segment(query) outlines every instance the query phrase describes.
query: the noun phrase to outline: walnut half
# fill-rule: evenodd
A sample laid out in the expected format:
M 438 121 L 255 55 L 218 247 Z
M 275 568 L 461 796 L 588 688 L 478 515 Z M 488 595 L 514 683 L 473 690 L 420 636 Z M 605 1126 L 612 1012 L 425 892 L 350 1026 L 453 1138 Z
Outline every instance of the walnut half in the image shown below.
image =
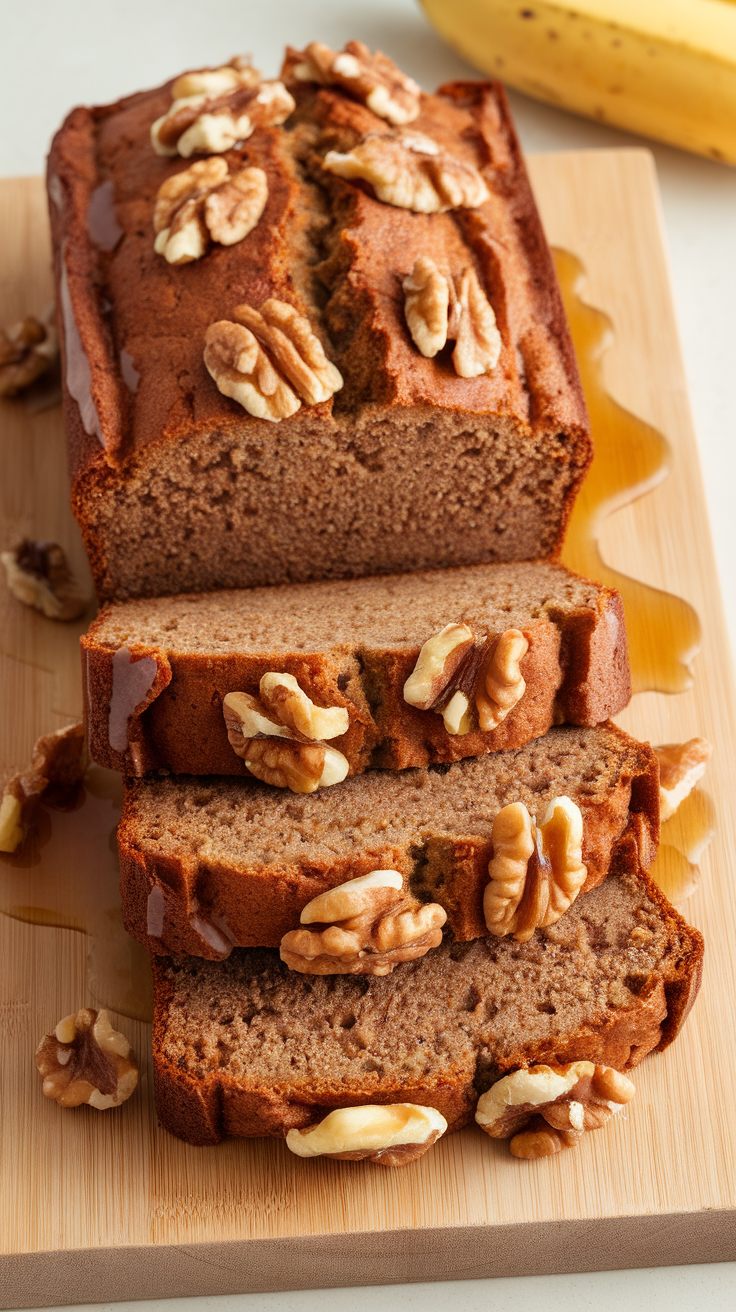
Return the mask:
M 304 793 L 342 781 L 348 773 L 349 764 L 344 755 L 321 740 L 342 736 L 349 728 L 349 711 L 344 707 L 318 707 L 303 691 L 294 676 L 284 673 L 268 672 L 261 677 L 258 698 L 243 692 L 228 693 L 223 701 L 223 710 L 230 744 L 255 777 L 266 783 Z
M 659 760 L 660 772 L 660 818 L 662 822 L 670 819 L 704 774 L 712 752 L 712 745 L 705 739 L 696 737 L 684 743 L 666 744 L 653 748 Z
M 153 224 L 156 235 L 154 249 L 173 265 L 183 265 L 202 257 L 213 241 L 226 246 L 237 244 L 249 234 L 261 218 L 268 196 L 268 184 L 265 172 L 259 168 L 242 168 L 231 174 L 226 161 L 219 155 L 196 162 L 182 172 L 171 176 L 159 188 L 154 209 Z
M 70 570 L 63 548 L 57 543 L 25 539 L 11 550 L 0 554 L 0 559 L 5 567 L 9 589 L 18 600 L 38 610 L 48 618 L 63 621 L 79 618 L 85 611 L 88 601 Z
M 83 723 L 74 723 L 40 738 L 35 743 L 31 766 L 15 774 L 6 784 L 0 808 L 0 852 L 13 852 L 22 844 L 29 812 L 51 785 L 70 794 L 82 780 L 87 762 L 84 728 Z
M 34 316 L 28 314 L 23 320 L 0 332 L 0 397 L 14 397 L 44 374 L 54 365 L 59 353 L 58 337 L 54 322 L 54 312 L 51 306 L 43 322 Z
M 61 1020 L 53 1032 L 43 1038 L 36 1052 L 36 1064 L 43 1079 L 43 1093 L 63 1107 L 75 1107 L 85 1103 L 102 1111 L 117 1106 L 129 1098 L 137 1086 L 139 1075 L 137 1062 L 126 1037 L 112 1028 L 108 1011 L 85 1008 Z
M 542 1065 L 519 1070 L 497 1081 L 478 1101 L 475 1118 L 480 1127 L 493 1138 L 511 1138 L 510 1149 L 514 1156 L 530 1159 L 552 1155 L 567 1147 L 576 1146 L 585 1131 L 600 1128 L 634 1098 L 635 1086 L 628 1078 L 613 1068 L 586 1061 L 580 1061 L 559 1067 Z
M 343 1108 L 331 1112 L 316 1126 L 302 1130 L 290 1130 L 286 1137 L 287 1146 L 296 1155 L 303 1157 L 327 1156 L 341 1160 L 369 1160 L 383 1166 L 405 1166 L 425 1153 L 447 1129 L 447 1121 L 436 1108 L 407 1103 L 384 1105 L 371 1105 Z
M 581 811 L 569 797 L 552 798 L 539 822 L 535 824 L 523 802 L 513 803 L 501 809 L 494 820 L 492 831 L 493 855 L 489 864 L 490 881 L 485 890 L 483 903 L 485 920 L 489 932 L 497 936 L 512 934 L 517 941 L 524 942 L 531 938 L 537 928 L 554 924 L 575 900 L 586 879 L 587 871 L 582 859 L 583 821 Z
M 378 116 L 398 126 L 412 121 L 419 115 L 421 90 L 417 84 L 400 70 L 392 60 L 377 50 L 374 55 L 362 41 L 349 41 L 341 52 L 337 53 L 321 42 L 311 42 L 292 67 L 293 76 L 299 81 L 313 81 L 345 91 L 365 105 Z
M 188 73 L 177 79 L 172 88 L 173 102 L 169 110 L 151 125 L 151 142 L 156 153 L 163 156 L 180 155 L 187 158 L 196 153 L 221 154 L 252 135 L 255 128 L 281 125 L 294 109 L 296 103 L 280 81 L 261 82 L 260 75 L 247 60 L 235 59 L 227 66 Z
M 300 918 L 302 926 L 314 926 L 288 932 L 281 941 L 280 956 L 291 970 L 311 974 L 353 974 L 385 976 L 400 962 L 419 958 L 441 942 L 446 913 L 438 904 L 421 904 L 402 891 L 403 878 L 398 871 L 376 870 L 340 885 L 314 898 L 303 908 Z
M 481 173 L 472 165 L 458 159 L 442 149 L 436 141 L 419 132 L 394 130 L 380 134 L 369 134 L 347 153 L 328 151 L 322 164 L 327 171 L 349 180 L 363 180 L 371 185 L 377 198 L 384 203 L 422 213 L 444 212 L 456 208 L 476 208 L 489 199 L 489 191 Z

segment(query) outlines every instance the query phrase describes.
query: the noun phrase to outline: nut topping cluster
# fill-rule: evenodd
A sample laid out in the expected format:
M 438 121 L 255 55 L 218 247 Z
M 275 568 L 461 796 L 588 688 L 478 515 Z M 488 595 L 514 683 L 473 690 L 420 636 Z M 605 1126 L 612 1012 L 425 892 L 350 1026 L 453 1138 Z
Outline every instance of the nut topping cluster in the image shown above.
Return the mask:
M 6 330 L 0 329 L 0 397 L 13 397 L 30 385 L 49 370 L 57 360 L 59 352 L 58 337 L 53 321 L 53 310 L 48 313 L 44 322 L 30 315 Z
M 477 724 L 482 731 L 493 730 L 522 698 L 526 687 L 519 664 L 528 649 L 528 641 L 519 630 L 510 630 L 485 643 L 478 643 L 469 625 L 450 623 L 422 645 L 414 670 L 403 686 L 404 701 L 418 709 L 436 711 L 442 714 L 446 730 L 451 735 L 466 734 Z
M 171 176 L 159 188 L 154 209 L 153 224 L 156 235 L 155 250 L 171 264 L 182 265 L 202 258 L 212 241 L 228 246 L 238 243 L 249 234 L 261 218 L 268 196 L 268 181 L 263 169 L 246 167 L 230 174 L 226 161 L 219 155 L 196 162 L 182 172 Z
M 189 72 L 178 79 L 172 86 L 173 102 L 167 113 L 155 121 L 151 128 L 151 142 L 157 154 L 164 156 L 180 155 L 187 158 L 194 154 L 221 154 L 252 135 L 255 128 L 281 125 L 295 109 L 295 101 L 280 81 L 261 81 L 260 75 L 247 60 L 235 59 L 226 67 Z
M 435 263 L 426 256 L 416 258 L 411 274 L 402 283 L 405 296 L 405 317 L 414 343 L 425 357 L 432 358 L 444 347 L 449 338 L 456 343 L 452 358 L 456 373 L 463 378 L 476 377 L 492 371 L 498 362 L 502 344 L 493 309 L 484 293 L 474 269 L 468 268 L 457 278 L 451 278 L 440 272 Z
M 311 974 L 354 974 L 387 976 L 399 962 L 417 959 L 441 942 L 446 913 L 438 904 L 421 904 L 402 891 L 403 878 L 398 871 L 378 870 L 346 882 L 314 898 L 303 908 L 300 918 L 302 926 L 314 926 L 288 932 L 281 941 L 280 956 L 291 970 Z
M 435 1108 L 406 1103 L 384 1105 L 372 1105 L 342 1108 L 331 1112 L 315 1126 L 304 1130 L 291 1129 L 286 1136 L 287 1147 L 296 1155 L 303 1157 L 327 1156 L 341 1160 L 369 1160 L 386 1167 L 405 1166 L 425 1153 L 447 1129 L 447 1121 Z
M 342 52 L 337 53 L 321 42 L 310 42 L 291 71 L 298 81 L 313 81 L 344 90 L 365 105 L 378 116 L 399 127 L 412 121 L 419 115 L 421 90 L 417 84 L 397 67 L 392 60 L 379 51 L 373 52 L 361 41 L 349 41 Z
M 25 539 L 11 550 L 0 554 L 0 559 L 5 567 L 9 589 L 18 600 L 38 610 L 48 618 L 63 621 L 79 618 L 85 611 L 88 601 L 70 570 L 62 547 L 56 543 Z
M 345 734 L 349 727 L 349 713 L 346 707 L 317 707 L 290 674 L 268 672 L 261 678 L 258 697 L 240 692 L 227 694 L 223 702 L 223 710 L 230 744 L 252 774 L 261 781 L 299 793 L 308 793 L 343 780 L 348 772 L 348 761 L 342 753 L 326 745 L 325 741 Z
M 258 311 L 247 305 L 238 306 L 233 313 L 235 322 L 223 320 L 209 326 L 205 339 L 204 362 L 220 392 L 236 400 L 252 415 L 275 422 L 295 414 L 303 402 L 311 406 L 327 400 L 343 386 L 342 376 L 325 355 L 321 342 L 312 329 L 308 319 L 286 303 L 270 297 Z
M 36 1052 L 36 1064 L 43 1079 L 43 1093 L 63 1107 L 75 1107 L 85 1103 L 102 1111 L 117 1106 L 129 1098 L 137 1086 L 139 1074 L 137 1061 L 125 1036 L 112 1028 L 108 1011 L 103 1010 L 82 1009 L 60 1021 L 53 1032 L 43 1038 Z
M 492 831 L 493 855 L 489 863 L 490 881 L 484 893 L 484 916 L 489 932 L 497 936 L 513 935 L 518 942 L 526 942 L 537 928 L 555 924 L 578 896 L 588 874 L 581 855 L 583 831 L 582 813 L 575 803 L 563 796 L 551 800 L 540 822 L 536 825 L 523 802 L 513 803 L 501 809 L 494 820 Z
M 369 134 L 347 153 L 328 151 L 323 162 L 326 170 L 349 180 L 363 180 L 371 185 L 378 199 L 388 204 L 422 213 L 436 213 L 458 208 L 476 208 L 489 199 L 488 188 L 481 174 L 474 166 L 457 159 L 441 149 L 437 142 L 423 134 L 411 131 L 393 131 L 383 134 Z
M 480 1127 L 493 1138 L 511 1138 L 510 1149 L 514 1156 L 531 1159 L 552 1155 L 567 1147 L 577 1146 L 585 1131 L 600 1128 L 634 1098 L 635 1086 L 627 1077 L 612 1068 L 586 1061 L 579 1061 L 561 1067 L 537 1066 L 519 1070 L 499 1080 L 478 1101 L 475 1118 Z
M 666 744 L 653 748 L 659 760 L 660 772 L 660 818 L 662 822 L 671 818 L 705 772 L 712 750 L 711 744 L 703 738 L 694 738 L 683 744 Z

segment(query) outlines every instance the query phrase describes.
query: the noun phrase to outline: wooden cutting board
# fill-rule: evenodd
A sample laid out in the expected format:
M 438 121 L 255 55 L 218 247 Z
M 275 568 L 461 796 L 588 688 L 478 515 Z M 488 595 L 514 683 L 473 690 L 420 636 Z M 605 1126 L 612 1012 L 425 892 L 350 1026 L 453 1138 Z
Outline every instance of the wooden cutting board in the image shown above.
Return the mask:
M 648 1058 L 636 1073 L 637 1096 L 626 1116 L 557 1158 L 527 1164 L 473 1128 L 451 1137 L 410 1168 L 394 1172 L 352 1163 L 295 1160 L 278 1141 L 231 1141 L 210 1149 L 190 1149 L 157 1128 L 153 1108 L 147 1024 L 128 1018 L 145 1010 L 145 989 L 132 992 L 119 1022 L 143 1060 L 142 1089 L 121 1110 L 62 1110 L 42 1096 L 33 1058 L 36 1043 L 62 1015 L 104 996 L 125 975 L 143 978 L 142 958 L 109 964 L 116 952 L 126 952 L 108 890 L 115 875 L 108 841 L 115 817 L 114 788 L 97 779 L 105 810 L 48 819 L 51 828 L 24 864 L 0 857 L 0 893 L 17 918 L 0 914 L 0 1305 L 4 1307 L 615 1268 L 728 1259 L 736 1249 L 735 1088 L 731 1067 L 736 1025 L 733 790 L 736 783 L 732 673 L 664 257 L 653 164 L 643 150 L 538 156 L 529 163 L 549 240 L 581 263 L 586 278 L 577 295 L 608 316 L 613 337 L 601 363 L 609 395 L 667 437 L 670 474 L 656 488 L 602 522 L 598 540 L 607 565 L 688 600 L 701 618 L 703 635 L 691 689 L 678 695 L 640 694 L 620 721 L 633 733 L 658 743 L 704 734 L 716 745 L 706 784 L 718 814 L 717 836 L 701 863 L 702 879 L 683 910 L 707 937 L 704 988 L 682 1036 L 670 1051 Z M 2 762 L 7 768 L 25 762 L 35 737 L 79 714 L 77 626 L 55 625 L 13 602 L 0 586 L 0 658 L 2 662 Z M 34 414 L 19 400 L 0 407 L 0 487 L 3 546 L 25 533 L 62 541 L 80 575 L 86 570 L 81 544 L 67 506 L 61 414 L 57 407 Z M 27 179 L 0 183 L 0 282 L 3 323 L 42 308 L 50 296 L 48 238 L 41 182 Z M 647 626 L 649 592 L 628 604 L 652 652 L 667 652 L 682 634 Z M 44 851 L 56 853 L 42 881 L 38 875 Z M 80 888 L 86 888 L 92 921 L 79 909 Z

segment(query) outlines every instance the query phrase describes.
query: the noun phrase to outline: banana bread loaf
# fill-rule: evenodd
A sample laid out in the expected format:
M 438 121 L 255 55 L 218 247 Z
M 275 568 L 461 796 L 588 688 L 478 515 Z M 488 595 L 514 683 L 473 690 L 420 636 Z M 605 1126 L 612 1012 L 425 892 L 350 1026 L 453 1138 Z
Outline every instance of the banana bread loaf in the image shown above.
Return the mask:
M 134 775 L 157 769 L 196 775 L 247 774 L 245 762 L 230 744 L 223 709 L 224 696 L 237 692 L 258 695 L 260 680 L 269 672 L 288 672 L 317 706 L 345 708 L 350 726 L 329 741 L 347 760 L 351 775 L 372 766 L 402 769 L 520 746 L 558 722 L 594 725 L 621 711 L 631 697 L 623 610 L 619 594 L 578 577 L 558 565 L 516 563 L 374 578 L 127 601 L 103 610 L 82 641 L 86 719 L 91 755 L 98 763 Z M 468 659 L 456 673 L 436 680 L 433 705 L 446 706 L 470 659 L 468 694 L 473 725 L 468 732 L 448 732 L 441 710 L 421 709 L 405 700 L 404 688 L 424 644 L 450 623 L 470 631 Z M 498 638 L 513 629 L 522 633 L 527 649 L 519 664 L 520 681 L 505 683 L 510 710 L 488 716 L 493 727 L 482 731 L 473 704 L 473 686 L 480 687 Z
M 214 963 L 190 957 L 155 958 L 153 1048 L 157 1114 L 164 1128 L 192 1144 L 216 1144 L 224 1135 L 275 1136 L 315 1123 L 333 1108 L 352 1105 L 409 1102 L 436 1107 L 454 1131 L 471 1120 L 478 1097 L 506 1072 L 524 1065 L 589 1060 L 624 1070 L 634 1067 L 649 1052 L 672 1043 L 698 993 L 703 951 L 701 935 L 687 926 L 649 878 L 633 870 L 611 879 L 577 902 L 558 923 L 524 944 L 485 938 L 460 945 L 449 936 L 441 947 L 383 979 L 306 977 L 290 973 L 273 950 L 237 949 L 227 961 Z
M 47 169 L 62 344 L 73 507 L 82 530 L 100 599 L 120 598 L 554 556 L 591 454 L 587 417 L 558 287 L 501 86 L 456 82 L 429 96 L 392 71 L 404 108 L 371 93 L 386 71 L 359 42 L 341 56 L 367 73 L 353 82 L 290 51 L 280 82 L 265 82 L 243 61 L 195 73 L 105 107 L 74 109 L 53 141 Z
M 301 909 L 319 893 L 378 868 L 402 873 L 406 887 L 419 901 L 440 903 L 458 942 L 487 933 L 482 898 L 489 879 L 493 821 L 502 807 L 518 800 L 537 816 L 555 796 L 566 795 L 581 809 L 583 824 L 582 858 L 588 870 L 582 893 L 637 858 L 645 869 L 654 857 L 659 836 L 658 764 L 654 752 L 611 724 L 595 728 L 556 728 L 520 749 L 433 767 L 397 772 L 373 771 L 311 794 L 295 795 L 256 783 L 183 777 L 126 781 L 118 842 L 124 924 L 129 933 L 154 953 L 178 952 L 213 958 L 227 957 L 233 946 L 278 946 L 284 934 L 298 926 Z

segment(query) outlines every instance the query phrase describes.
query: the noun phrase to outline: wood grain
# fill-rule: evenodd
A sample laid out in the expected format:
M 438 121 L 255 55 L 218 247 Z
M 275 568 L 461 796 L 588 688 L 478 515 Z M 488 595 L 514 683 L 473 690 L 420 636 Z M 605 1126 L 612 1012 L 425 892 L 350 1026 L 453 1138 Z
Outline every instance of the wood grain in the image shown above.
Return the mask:
M 0 918 L 0 1234 L 0 1306 L 15 1307 L 89 1301 L 583 1270 L 731 1258 L 736 1240 L 736 1178 L 733 1143 L 736 1097 L 728 1057 L 733 1050 L 736 1009 L 732 794 L 736 781 L 734 687 L 663 251 L 653 167 L 645 151 L 538 156 L 529 164 L 550 242 L 577 255 L 589 273 L 584 298 L 610 315 L 615 339 L 604 360 L 605 381 L 616 399 L 665 433 L 673 448 L 673 469 L 666 482 L 604 524 L 603 555 L 612 565 L 691 600 L 702 619 L 704 638 L 691 691 L 677 696 L 640 695 L 620 721 L 639 736 L 665 742 L 703 733 L 716 744 L 708 784 L 720 816 L 716 840 L 703 861 L 703 880 L 684 910 L 707 937 L 706 976 L 701 996 L 678 1044 L 638 1068 L 633 1107 L 574 1152 L 532 1164 L 512 1159 L 506 1147 L 471 1129 L 448 1139 L 409 1169 L 397 1173 L 352 1163 L 299 1161 L 278 1141 L 232 1141 L 207 1150 L 190 1149 L 157 1128 L 153 1111 L 146 1025 L 120 1020 L 144 1061 L 141 1093 L 116 1112 L 64 1111 L 42 1097 L 33 1059 L 35 1044 L 59 1017 L 89 1000 L 86 972 L 87 940 L 83 934 Z M 76 634 L 13 605 L 0 591 L 3 676 L 2 761 L 7 768 L 24 760 L 36 735 L 63 722 L 78 709 Z M 62 540 L 81 572 L 81 544 L 67 508 L 60 413 L 29 416 L 21 403 L 4 403 L 0 412 L 0 482 L 5 541 L 29 529 Z M 0 184 L 0 285 L 5 319 L 42 306 L 49 293 L 47 240 L 40 180 Z

